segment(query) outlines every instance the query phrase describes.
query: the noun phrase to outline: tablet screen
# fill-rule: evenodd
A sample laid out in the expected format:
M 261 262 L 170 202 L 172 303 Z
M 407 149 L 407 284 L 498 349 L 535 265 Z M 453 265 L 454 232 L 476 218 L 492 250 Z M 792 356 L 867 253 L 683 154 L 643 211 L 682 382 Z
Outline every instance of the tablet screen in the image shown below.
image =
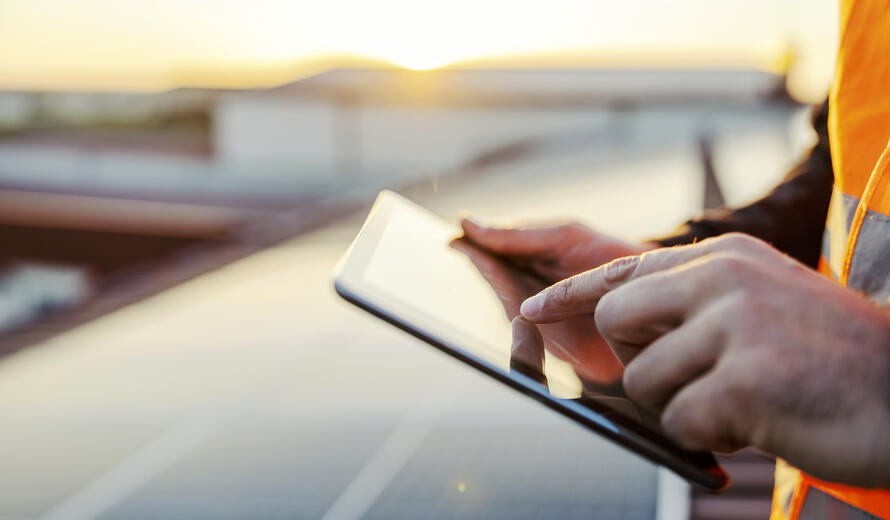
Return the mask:
M 592 316 L 577 317 L 559 323 L 536 326 L 524 321 L 510 326 L 524 300 L 550 284 L 516 261 L 496 256 L 460 237 L 460 229 L 395 194 L 384 192 L 343 262 L 337 278 L 338 292 L 349 300 L 531 396 L 548 396 L 542 401 L 653 460 L 665 464 L 681 474 L 714 490 L 726 486 L 727 478 L 709 453 L 684 451 L 662 434 L 657 416 L 637 405 L 625 396 L 621 383 L 623 368 L 609 346 L 597 334 Z
M 440 333 L 474 355 L 506 371 L 517 371 L 547 386 L 553 396 L 564 398 L 594 398 L 631 418 L 657 428 L 657 421 L 625 398 L 621 388 L 622 366 L 606 343 L 598 338 L 592 317 L 577 318 L 562 323 L 536 326 L 524 323 L 525 328 L 536 328 L 539 335 L 526 329 L 522 338 L 512 338 L 511 320 L 518 315 L 522 301 L 549 285 L 529 271 L 489 253 L 458 237 L 460 230 L 422 209 L 406 204 L 393 205 L 381 236 L 362 276 L 366 283 L 441 326 Z

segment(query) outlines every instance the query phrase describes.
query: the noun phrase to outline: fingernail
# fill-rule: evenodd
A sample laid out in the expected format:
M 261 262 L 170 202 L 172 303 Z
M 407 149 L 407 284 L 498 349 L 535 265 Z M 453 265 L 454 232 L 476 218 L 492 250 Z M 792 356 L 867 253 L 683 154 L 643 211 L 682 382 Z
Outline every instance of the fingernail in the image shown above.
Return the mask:
M 520 311 L 523 316 L 531 320 L 533 320 L 540 317 L 545 297 L 544 293 L 539 293 L 536 295 L 527 299 L 521 304 Z

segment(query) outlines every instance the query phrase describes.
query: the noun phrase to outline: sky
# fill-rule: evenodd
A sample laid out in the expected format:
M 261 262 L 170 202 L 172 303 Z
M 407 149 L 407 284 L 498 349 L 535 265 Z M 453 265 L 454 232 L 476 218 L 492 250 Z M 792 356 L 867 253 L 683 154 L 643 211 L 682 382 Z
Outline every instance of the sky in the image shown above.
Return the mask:
M 157 90 L 180 86 L 242 87 L 276 83 L 335 66 L 381 62 L 414 69 L 442 67 L 703 66 L 753 66 L 775 70 L 791 50 L 797 58 L 792 76 L 802 97 L 821 95 L 830 80 L 836 46 L 837 0 L 451 0 L 434 2 L 411 0 L 0 0 L 0 89 L 74 89 Z

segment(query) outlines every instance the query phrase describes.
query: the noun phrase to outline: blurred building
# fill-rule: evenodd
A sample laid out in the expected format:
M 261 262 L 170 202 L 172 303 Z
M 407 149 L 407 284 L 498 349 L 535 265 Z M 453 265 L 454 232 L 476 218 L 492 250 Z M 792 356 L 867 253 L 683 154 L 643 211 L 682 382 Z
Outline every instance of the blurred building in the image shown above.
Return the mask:
M 784 76 L 752 69 L 704 70 L 450 70 L 422 72 L 390 69 L 336 70 L 271 89 L 236 91 L 182 89 L 156 94 L 112 93 L 50 93 L 0 92 L 0 176 L 15 176 L 17 171 L 30 177 L 77 177 L 78 182 L 90 184 L 90 177 L 145 174 L 145 162 L 164 161 L 163 170 L 189 174 L 275 176 L 322 180 L 344 176 L 363 177 L 398 176 L 410 171 L 426 173 L 452 167 L 464 160 L 504 144 L 590 127 L 613 111 L 642 106 L 680 106 L 714 104 L 726 107 L 756 104 L 784 96 Z
M 236 91 L 181 89 L 157 94 L 0 92 L 0 268 L 0 290 L 48 296 L 6 298 L 20 308 L 0 318 L 0 330 L 45 312 L 75 304 L 129 273 L 144 271 L 170 254 L 216 244 L 236 244 L 242 253 L 294 233 L 351 200 L 361 200 L 382 187 L 396 187 L 526 157 L 542 151 L 577 146 L 656 148 L 675 145 L 728 129 L 782 124 L 787 112 L 773 107 L 789 107 L 782 76 L 756 70 L 451 70 L 420 72 L 389 69 L 335 70 L 271 89 Z M 58 297 L 49 287 L 62 279 L 71 281 Z
M 609 116 L 610 112 L 642 105 L 684 105 L 710 103 L 725 105 L 754 104 L 784 93 L 784 77 L 757 70 L 663 70 L 449 70 L 422 72 L 387 70 L 337 70 L 269 90 L 227 93 L 215 101 L 213 121 L 213 141 L 217 161 L 230 166 L 285 170 L 299 164 L 303 170 L 345 176 L 401 177 L 412 172 L 426 174 L 453 167 L 467 159 L 506 144 L 590 128 Z

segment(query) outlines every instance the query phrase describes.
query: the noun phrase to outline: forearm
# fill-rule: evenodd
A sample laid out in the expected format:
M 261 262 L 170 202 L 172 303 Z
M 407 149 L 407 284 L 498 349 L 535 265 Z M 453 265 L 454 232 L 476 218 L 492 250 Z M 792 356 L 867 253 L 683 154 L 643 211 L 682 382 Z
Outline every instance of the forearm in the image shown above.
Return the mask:
M 789 172 L 783 183 L 762 199 L 745 207 L 732 210 L 719 210 L 708 212 L 700 219 L 689 221 L 672 235 L 654 240 L 664 247 L 690 243 L 706 238 L 732 232 L 742 232 L 758 237 L 807 265 L 815 266 L 818 261 L 824 224 L 832 189 L 833 177 L 828 139 L 827 120 L 827 103 L 813 113 L 813 126 L 819 136 L 819 141 L 799 164 Z

